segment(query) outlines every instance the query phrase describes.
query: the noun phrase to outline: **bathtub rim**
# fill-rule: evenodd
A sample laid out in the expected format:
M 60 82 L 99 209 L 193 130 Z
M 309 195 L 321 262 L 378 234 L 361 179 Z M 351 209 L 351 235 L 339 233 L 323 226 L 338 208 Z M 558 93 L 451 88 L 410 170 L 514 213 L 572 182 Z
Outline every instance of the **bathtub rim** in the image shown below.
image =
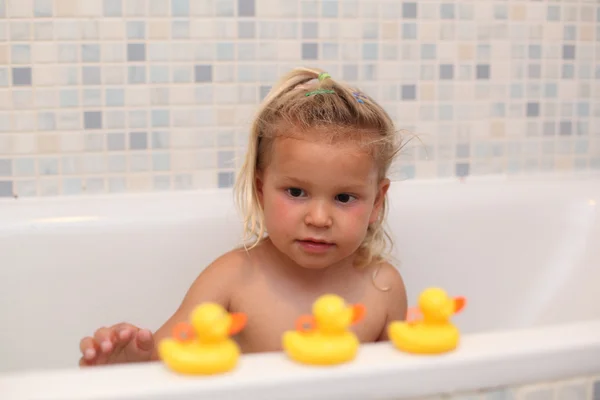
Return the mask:
M 475 391 L 485 388 L 497 388 L 594 375 L 600 371 L 600 319 L 581 322 L 518 330 L 500 331 L 464 335 L 459 348 L 454 352 L 438 356 L 409 355 L 395 350 L 389 342 L 362 345 L 356 360 L 352 363 L 331 368 L 305 367 L 289 361 L 281 352 L 243 355 L 236 370 L 226 375 L 208 378 L 183 377 L 170 372 L 159 362 L 93 368 L 81 370 L 77 367 L 46 371 L 10 372 L 0 376 L 0 390 L 13 400 L 67 398 L 72 400 L 106 399 L 111 400 L 157 399 L 165 395 L 174 400 L 183 400 L 195 395 L 210 398 L 278 399 L 283 389 L 293 399 L 313 397 L 319 399 L 364 399 L 376 392 L 379 398 L 392 397 L 396 399 Z

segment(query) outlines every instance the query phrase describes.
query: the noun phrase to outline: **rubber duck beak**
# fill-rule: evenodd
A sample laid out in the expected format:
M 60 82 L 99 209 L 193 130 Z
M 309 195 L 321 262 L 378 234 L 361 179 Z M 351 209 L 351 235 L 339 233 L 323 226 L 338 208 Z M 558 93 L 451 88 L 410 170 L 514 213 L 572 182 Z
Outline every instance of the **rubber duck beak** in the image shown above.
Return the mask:
M 354 304 L 356 305 L 352 306 L 353 315 L 352 319 L 352 323 L 356 323 L 361 321 L 365 317 L 366 311 L 366 307 L 362 304 Z
M 229 333 L 230 335 L 234 335 L 238 333 L 246 326 L 247 320 L 247 315 L 242 313 L 232 313 L 230 314 L 231 318 L 231 324 L 229 329 Z
M 456 313 L 460 313 L 458 312 L 462 311 L 466 304 L 466 299 L 463 297 L 455 297 L 454 300 L 454 312 Z

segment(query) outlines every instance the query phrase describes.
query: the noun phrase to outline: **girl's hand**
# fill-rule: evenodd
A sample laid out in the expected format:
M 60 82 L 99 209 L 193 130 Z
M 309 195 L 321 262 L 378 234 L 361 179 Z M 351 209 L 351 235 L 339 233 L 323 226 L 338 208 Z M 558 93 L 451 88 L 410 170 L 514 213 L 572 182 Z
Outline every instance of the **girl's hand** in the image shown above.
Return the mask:
M 79 362 L 79 366 L 87 366 L 111 364 L 141 362 L 150 361 L 154 348 L 154 339 L 152 333 L 148 330 L 139 328 L 127 323 L 122 323 L 109 327 L 100 328 L 95 332 L 94 337 L 86 337 L 80 341 L 80 349 L 82 356 Z

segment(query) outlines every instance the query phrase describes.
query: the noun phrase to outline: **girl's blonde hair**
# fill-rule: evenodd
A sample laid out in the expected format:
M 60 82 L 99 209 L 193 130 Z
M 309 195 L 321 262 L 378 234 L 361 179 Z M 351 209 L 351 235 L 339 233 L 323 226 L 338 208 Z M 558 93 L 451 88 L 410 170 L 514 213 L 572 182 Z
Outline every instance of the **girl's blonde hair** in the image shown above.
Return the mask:
M 379 179 L 385 179 L 394 157 L 401 148 L 400 141 L 392 120 L 382 107 L 361 92 L 335 80 L 321 69 L 297 68 L 281 78 L 268 94 L 259 109 L 252 125 L 245 159 L 237 177 L 235 185 L 236 202 L 244 218 L 245 242 L 252 241 L 250 249 L 260 243 L 264 238 L 265 232 L 264 217 L 257 193 L 256 182 L 257 172 L 268 164 L 269 152 L 276 137 L 299 135 L 310 129 L 318 129 L 324 140 L 334 141 L 351 139 L 367 147 L 376 161 L 379 168 Z M 369 226 L 366 236 L 357 253 L 355 266 L 364 267 L 387 256 L 392 246 L 392 240 L 384 225 L 387 209 L 387 199 L 384 198 L 378 220 Z

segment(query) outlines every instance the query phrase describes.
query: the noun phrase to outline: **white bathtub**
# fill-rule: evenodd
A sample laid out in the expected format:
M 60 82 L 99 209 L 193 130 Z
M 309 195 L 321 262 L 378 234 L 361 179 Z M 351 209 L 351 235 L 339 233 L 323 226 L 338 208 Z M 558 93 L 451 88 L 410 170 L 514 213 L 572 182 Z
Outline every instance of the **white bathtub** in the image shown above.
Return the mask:
M 239 368 L 229 375 L 207 379 L 186 379 L 172 374 L 159 363 L 78 370 L 78 340 L 101 326 L 126 321 L 154 330 L 169 317 L 200 270 L 218 255 L 239 243 L 239 223 L 229 190 L 72 198 L 3 200 L 0 207 L 0 399 L 127 399 L 158 398 L 181 399 L 203 394 L 210 398 L 307 398 L 331 399 L 406 398 L 569 379 L 583 379 L 600 373 L 600 202 L 600 176 L 470 179 L 464 183 L 453 181 L 411 181 L 392 184 L 389 222 L 396 240 L 396 253 L 412 305 L 423 288 L 436 285 L 468 298 L 468 308 L 454 320 L 465 334 L 459 351 L 439 357 L 417 357 L 398 353 L 387 343 L 364 345 L 355 363 L 326 370 L 293 365 L 280 352 L 242 357 Z

